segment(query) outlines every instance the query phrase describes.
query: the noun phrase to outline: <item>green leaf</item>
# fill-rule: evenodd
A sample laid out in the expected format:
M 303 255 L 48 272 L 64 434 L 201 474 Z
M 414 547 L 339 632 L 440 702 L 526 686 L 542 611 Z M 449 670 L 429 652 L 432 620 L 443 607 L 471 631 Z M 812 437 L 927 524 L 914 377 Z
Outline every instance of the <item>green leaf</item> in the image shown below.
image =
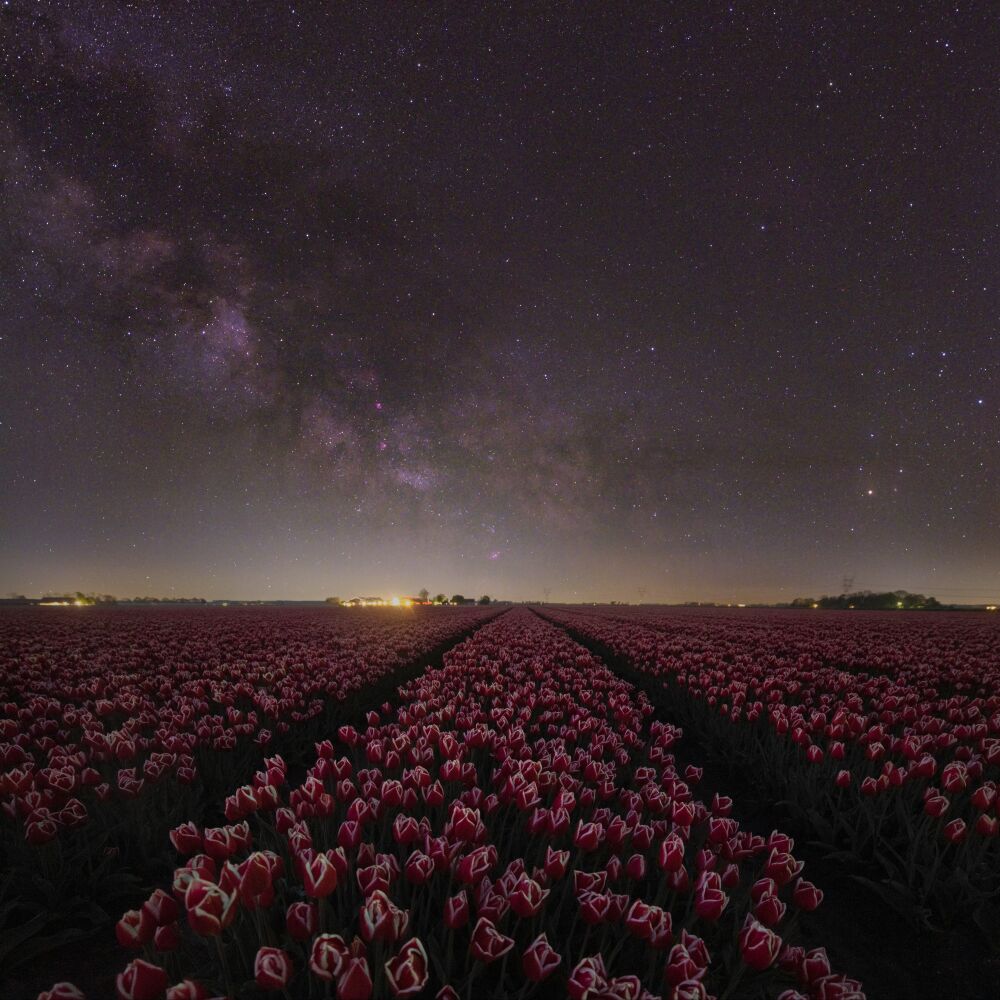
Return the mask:
M 40 913 L 20 926 L 11 929 L 5 928 L 2 941 L 0 945 L 0 968 L 7 966 L 7 958 L 12 952 L 23 948 L 24 943 L 40 932 L 50 919 L 46 913 Z
M 892 909 L 914 927 L 930 927 L 930 911 L 918 903 L 909 889 L 904 884 L 887 880 L 883 881 L 877 881 L 858 875 L 852 875 L 854 880 L 870 889 L 877 895 Z

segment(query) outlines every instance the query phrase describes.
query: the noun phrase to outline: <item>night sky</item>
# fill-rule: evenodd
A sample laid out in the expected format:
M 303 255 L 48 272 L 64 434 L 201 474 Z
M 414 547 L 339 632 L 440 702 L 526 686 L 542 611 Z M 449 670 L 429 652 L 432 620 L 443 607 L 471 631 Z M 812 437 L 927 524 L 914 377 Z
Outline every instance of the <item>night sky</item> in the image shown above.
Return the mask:
M 1000 31 L 992 3 L 470 4 L 26 3 L 2 0 L 0 18 L 0 591 L 308 598 L 437 590 L 514 598 L 755 601 L 840 591 L 844 575 L 858 588 L 908 588 L 963 602 L 1000 597 Z

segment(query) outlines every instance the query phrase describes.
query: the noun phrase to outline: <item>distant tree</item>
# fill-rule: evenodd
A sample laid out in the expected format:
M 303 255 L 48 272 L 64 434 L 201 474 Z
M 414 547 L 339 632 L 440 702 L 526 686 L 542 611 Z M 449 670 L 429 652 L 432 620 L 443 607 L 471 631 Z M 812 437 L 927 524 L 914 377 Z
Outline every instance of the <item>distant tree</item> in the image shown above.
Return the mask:
M 333 605 L 339 605 L 342 603 L 340 597 L 328 597 L 325 599 L 325 603 Z
M 451 603 L 456 605 L 460 605 L 464 604 L 466 600 L 464 596 L 460 594 L 454 594 L 451 599 Z
M 447 596 L 440 593 L 434 597 L 434 603 L 443 605 L 448 602 Z
M 418 591 L 418 596 L 421 602 L 426 602 L 429 598 L 429 591 L 425 588 L 423 588 Z
M 488 605 L 492 602 L 488 595 L 483 595 L 478 602 L 479 605 Z
M 900 590 L 879 593 L 865 590 L 832 596 L 824 595 L 814 602 L 807 598 L 797 598 L 791 603 L 792 608 L 817 607 L 824 609 L 849 610 L 912 610 L 935 609 L 942 607 L 935 598 Z

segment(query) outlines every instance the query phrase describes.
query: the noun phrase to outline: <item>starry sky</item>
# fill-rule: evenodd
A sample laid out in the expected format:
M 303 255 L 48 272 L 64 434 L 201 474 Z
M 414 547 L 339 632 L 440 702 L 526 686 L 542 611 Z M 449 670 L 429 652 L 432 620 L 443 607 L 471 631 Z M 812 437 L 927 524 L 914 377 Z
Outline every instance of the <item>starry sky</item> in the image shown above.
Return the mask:
M 560 600 L 779 600 L 855 588 L 907 588 L 962 602 L 1000 597 L 1000 94 L 1000 30 L 990 3 L 447 3 L 286 4 L 0 1 L 0 591 L 302 598 L 439 591 Z

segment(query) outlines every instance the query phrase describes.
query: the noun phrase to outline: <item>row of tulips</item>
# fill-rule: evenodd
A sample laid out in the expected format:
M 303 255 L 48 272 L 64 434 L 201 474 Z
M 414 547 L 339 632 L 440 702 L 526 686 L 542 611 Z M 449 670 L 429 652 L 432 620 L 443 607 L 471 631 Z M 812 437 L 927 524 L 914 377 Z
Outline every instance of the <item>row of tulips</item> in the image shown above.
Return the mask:
M 1000 778 L 1000 628 L 995 617 L 983 615 L 770 612 L 749 614 L 633 609 L 557 609 L 545 614 L 633 668 L 665 683 L 685 721 L 716 748 L 772 783 L 768 791 L 799 809 L 813 836 L 879 866 L 902 905 L 920 913 L 927 907 L 949 920 L 973 913 L 985 931 L 1000 942 L 1000 851 L 998 793 Z
M 371 997 L 498 997 L 567 996 L 575 1000 L 727 1000 L 737 996 L 824 1000 L 864 997 L 859 984 L 833 971 L 824 949 L 795 943 L 823 894 L 804 877 L 790 838 L 776 831 L 766 838 L 741 829 L 725 796 L 704 803 L 694 794 L 701 771 L 678 762 L 672 749 L 681 735 L 676 726 L 656 719 L 650 702 L 564 633 L 526 610 L 514 610 L 489 623 L 446 655 L 443 665 L 400 687 L 397 702 L 370 713 L 362 732 L 345 725 L 316 747 L 316 759 L 303 780 L 292 785 L 284 761 L 274 756 L 226 802 L 227 824 L 207 829 L 188 822 L 170 835 L 182 860 L 169 891 L 159 890 L 117 924 L 119 941 L 137 954 L 117 979 L 121 1000 L 267 995 L 365 1000 Z M 61 984 L 42 997 L 80 997 L 73 986 Z
M 482 609 L 437 609 L 370 611 L 361 616 L 334 609 L 89 609 L 66 613 L 42 609 L 13 609 L 0 617 L 0 828 L 19 829 L 29 845 L 41 845 L 86 824 L 95 812 L 107 821 L 120 815 L 123 804 L 152 794 L 174 801 L 195 783 L 231 785 L 235 774 L 247 772 L 273 742 L 304 723 L 323 725 L 336 717 L 338 705 L 438 647 L 455 641 L 486 614 Z

